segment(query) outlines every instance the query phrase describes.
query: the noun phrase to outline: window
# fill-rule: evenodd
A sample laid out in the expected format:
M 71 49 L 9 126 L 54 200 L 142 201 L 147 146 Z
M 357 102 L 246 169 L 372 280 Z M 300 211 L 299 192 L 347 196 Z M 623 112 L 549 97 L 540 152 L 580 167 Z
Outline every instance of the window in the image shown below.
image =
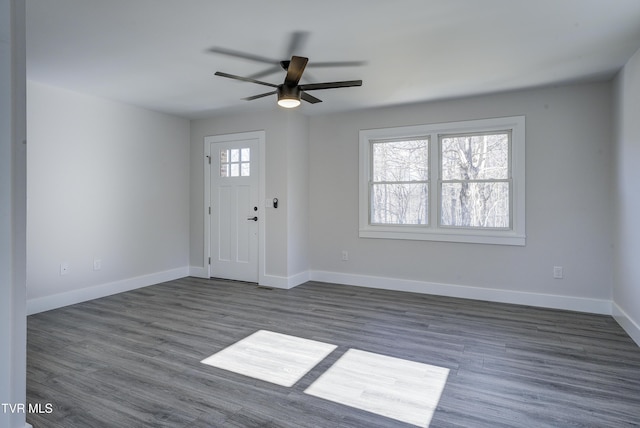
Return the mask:
M 524 151 L 525 119 L 520 116 L 483 120 L 360 131 L 360 236 L 370 238 L 413 239 L 516 245 L 525 245 Z
M 428 138 L 423 139 L 392 141 L 372 141 L 372 175 L 370 192 L 371 198 L 371 224 L 426 224 L 428 217 L 429 166 L 428 162 L 429 146 Z
M 220 150 L 220 177 L 246 177 L 250 176 L 250 148 L 242 148 L 238 149 L 224 149 Z
M 510 229 L 510 210 L 511 178 L 509 157 L 511 136 L 511 131 L 500 131 L 481 134 L 440 135 L 439 140 L 440 192 L 440 225 L 450 227 L 465 227 L 489 229 Z

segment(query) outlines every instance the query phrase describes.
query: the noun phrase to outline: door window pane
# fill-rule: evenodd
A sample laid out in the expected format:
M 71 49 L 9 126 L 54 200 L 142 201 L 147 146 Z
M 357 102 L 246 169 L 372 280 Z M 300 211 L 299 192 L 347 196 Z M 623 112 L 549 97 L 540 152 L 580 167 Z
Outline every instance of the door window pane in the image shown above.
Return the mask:
M 240 150 L 238 149 L 231 149 L 230 152 L 231 162 L 239 162 L 240 160 Z

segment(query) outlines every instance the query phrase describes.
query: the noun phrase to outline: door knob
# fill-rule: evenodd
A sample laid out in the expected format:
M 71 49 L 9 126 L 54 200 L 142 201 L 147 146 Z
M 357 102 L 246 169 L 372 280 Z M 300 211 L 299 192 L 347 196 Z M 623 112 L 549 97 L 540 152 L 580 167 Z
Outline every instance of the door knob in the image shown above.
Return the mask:
M 258 217 L 256 216 L 252 217 L 246 219 L 248 220 L 250 220 L 257 221 L 258 219 Z

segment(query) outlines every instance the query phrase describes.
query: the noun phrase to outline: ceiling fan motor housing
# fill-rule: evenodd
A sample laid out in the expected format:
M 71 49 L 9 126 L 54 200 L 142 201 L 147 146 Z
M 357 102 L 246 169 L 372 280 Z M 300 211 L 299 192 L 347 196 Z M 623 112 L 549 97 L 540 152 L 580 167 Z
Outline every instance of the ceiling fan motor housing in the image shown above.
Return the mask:
M 300 100 L 301 91 L 299 86 L 290 86 L 282 84 L 277 87 L 278 100 L 285 99 L 295 99 Z

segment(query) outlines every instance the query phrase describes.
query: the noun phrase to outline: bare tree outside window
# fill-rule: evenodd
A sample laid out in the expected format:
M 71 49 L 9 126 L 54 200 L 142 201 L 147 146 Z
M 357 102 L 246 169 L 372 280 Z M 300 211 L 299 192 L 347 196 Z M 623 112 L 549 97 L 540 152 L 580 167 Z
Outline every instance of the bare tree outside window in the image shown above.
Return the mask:
M 429 139 L 421 139 L 397 141 L 372 141 L 372 180 L 370 184 L 371 212 L 371 224 L 423 225 L 428 224 L 429 174 Z
M 510 131 L 486 134 L 440 136 L 441 176 L 440 223 L 442 226 L 476 228 L 510 228 L 510 193 L 511 189 L 510 170 Z

